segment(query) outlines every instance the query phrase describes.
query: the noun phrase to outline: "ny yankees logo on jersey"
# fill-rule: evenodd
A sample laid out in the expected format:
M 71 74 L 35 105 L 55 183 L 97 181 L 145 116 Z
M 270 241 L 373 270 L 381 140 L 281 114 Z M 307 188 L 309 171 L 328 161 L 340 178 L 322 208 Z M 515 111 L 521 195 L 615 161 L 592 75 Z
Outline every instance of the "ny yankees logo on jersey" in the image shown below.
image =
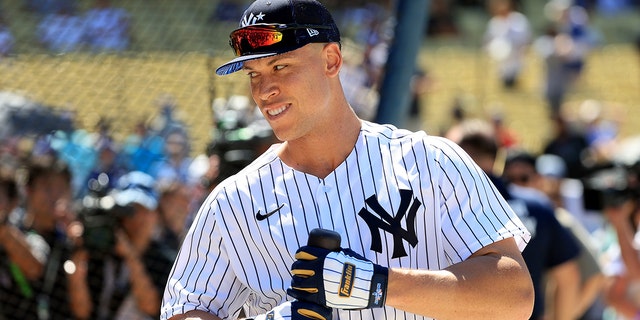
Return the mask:
M 394 248 L 392 258 L 397 258 L 407 256 L 402 240 L 406 240 L 413 248 L 417 245 L 418 241 L 415 230 L 415 220 L 417 211 L 421 204 L 419 200 L 413 197 L 413 192 L 410 190 L 400 190 L 400 194 L 401 202 L 395 217 L 388 213 L 380 204 L 374 195 L 365 200 L 366 204 L 375 212 L 373 213 L 369 212 L 366 208 L 361 209 L 358 214 L 367 224 L 370 230 L 372 241 L 370 249 L 377 252 L 382 253 L 382 246 L 381 237 L 378 229 L 391 233 L 394 240 Z M 407 230 L 402 228 L 401 221 L 406 216 L 406 222 Z

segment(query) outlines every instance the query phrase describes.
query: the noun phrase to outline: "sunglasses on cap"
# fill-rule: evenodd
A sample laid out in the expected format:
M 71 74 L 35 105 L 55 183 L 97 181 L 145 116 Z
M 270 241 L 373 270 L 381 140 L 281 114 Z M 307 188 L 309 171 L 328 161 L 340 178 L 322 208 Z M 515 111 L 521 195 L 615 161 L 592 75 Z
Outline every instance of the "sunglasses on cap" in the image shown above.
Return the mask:
M 280 24 L 257 24 L 233 30 L 230 35 L 230 45 L 234 50 L 236 56 L 241 56 L 249 54 L 268 52 L 272 52 L 275 50 L 294 49 L 300 46 L 299 40 L 303 40 L 304 36 L 296 35 L 295 31 L 302 29 L 331 29 L 331 27 L 319 25 Z M 311 42 L 307 40 L 305 44 Z M 309 33 L 309 37 L 313 36 Z

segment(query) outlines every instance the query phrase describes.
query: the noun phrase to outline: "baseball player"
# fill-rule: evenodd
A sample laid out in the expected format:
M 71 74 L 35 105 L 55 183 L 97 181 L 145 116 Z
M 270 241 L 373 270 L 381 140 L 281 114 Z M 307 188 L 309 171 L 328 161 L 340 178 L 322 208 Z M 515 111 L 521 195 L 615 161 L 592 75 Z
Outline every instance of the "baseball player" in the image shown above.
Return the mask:
M 234 319 L 241 313 L 256 319 L 510 319 L 527 319 L 532 310 L 533 292 L 530 276 L 520 253 L 531 236 L 486 176 L 463 150 L 449 140 L 360 120 L 346 101 L 339 79 L 342 58 L 339 32 L 329 12 L 316 0 L 256 0 L 244 13 L 239 28 L 230 34 L 230 43 L 238 56 L 217 69 L 217 74 L 224 75 L 242 70 L 249 78 L 253 98 L 281 143 L 274 145 L 251 164 L 216 187 L 201 207 L 186 236 L 167 283 L 161 313 L 161 319 Z M 340 248 L 333 250 L 308 244 L 309 232 L 317 227 L 332 230 L 341 236 Z

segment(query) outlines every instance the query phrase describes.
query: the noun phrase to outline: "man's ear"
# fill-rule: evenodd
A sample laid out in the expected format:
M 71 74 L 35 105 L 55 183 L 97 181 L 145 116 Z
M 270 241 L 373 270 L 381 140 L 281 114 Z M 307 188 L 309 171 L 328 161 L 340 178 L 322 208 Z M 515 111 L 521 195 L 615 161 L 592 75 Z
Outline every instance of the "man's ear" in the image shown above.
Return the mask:
M 340 70 L 343 63 L 343 59 L 339 43 L 334 42 L 326 44 L 323 51 L 325 55 L 326 61 L 326 71 L 328 76 L 333 77 L 338 76 Z

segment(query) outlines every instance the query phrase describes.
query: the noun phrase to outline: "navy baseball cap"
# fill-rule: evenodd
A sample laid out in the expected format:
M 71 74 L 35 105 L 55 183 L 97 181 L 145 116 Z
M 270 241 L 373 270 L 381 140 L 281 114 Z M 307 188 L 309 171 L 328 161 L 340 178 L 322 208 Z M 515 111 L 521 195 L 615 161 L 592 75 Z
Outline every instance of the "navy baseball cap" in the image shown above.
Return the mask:
M 234 50 L 236 58 L 217 68 L 216 75 L 226 75 L 242 69 L 245 61 L 269 57 L 298 49 L 309 43 L 317 43 L 340 42 L 340 33 L 334 20 L 326 7 L 316 0 L 256 0 L 245 11 L 237 29 L 230 33 L 230 45 Z

